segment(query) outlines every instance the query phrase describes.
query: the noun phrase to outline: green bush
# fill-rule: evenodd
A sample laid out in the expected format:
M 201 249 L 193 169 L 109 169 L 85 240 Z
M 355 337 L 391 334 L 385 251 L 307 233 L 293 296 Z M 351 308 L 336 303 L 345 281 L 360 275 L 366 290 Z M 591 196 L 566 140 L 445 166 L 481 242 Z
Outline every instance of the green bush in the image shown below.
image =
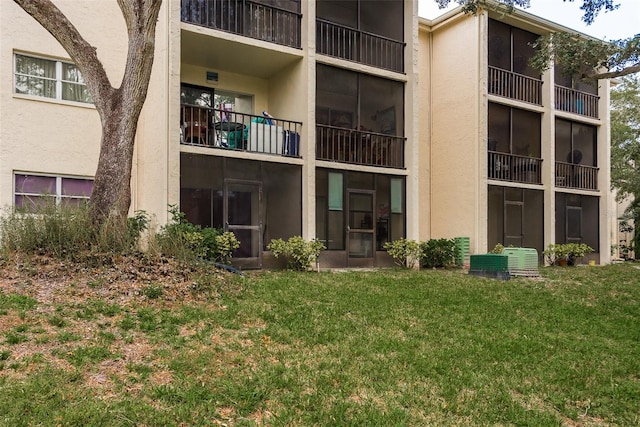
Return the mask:
M 315 239 L 307 242 L 300 236 L 294 236 L 285 241 L 282 239 L 274 239 L 268 244 L 267 249 L 270 250 L 275 258 L 280 258 L 281 256 L 286 259 L 288 269 L 300 271 L 306 271 L 310 269 L 313 262 L 317 260 L 320 252 L 327 248 L 319 240 Z
M 156 238 L 162 253 L 183 261 L 192 261 L 196 259 L 204 259 L 217 262 L 228 262 L 231 257 L 233 251 L 239 248 L 240 243 L 232 232 L 226 232 L 213 228 L 202 228 L 187 221 L 184 213 L 179 211 L 178 206 L 172 205 L 168 208 L 172 218 L 168 224 L 162 227 Z
M 413 240 L 408 240 L 404 238 L 400 238 L 391 242 L 386 242 L 383 247 L 394 260 L 396 264 L 403 268 L 413 268 L 420 259 L 420 247 L 419 243 Z
M 548 245 L 547 249 L 543 251 L 546 263 L 553 265 L 558 265 L 566 261 L 566 265 L 575 265 L 577 260 L 594 251 L 594 249 L 584 243 L 567 243 L 565 244 L 552 244 Z
M 192 224 L 187 221 L 184 213 L 179 211 L 179 208 L 175 205 L 170 205 L 168 211 L 171 215 L 171 219 L 166 225 L 162 227 L 156 236 L 156 240 L 159 245 L 160 251 L 165 255 L 184 261 L 192 261 L 198 258 L 203 258 L 206 254 L 203 250 L 203 242 L 204 238 L 200 232 L 200 228 Z
M 455 264 L 456 249 L 454 240 L 442 238 L 443 239 L 431 239 L 425 242 L 420 242 L 420 265 L 424 268 L 438 268 L 449 267 Z
M 139 250 L 138 244 L 141 234 L 147 229 L 149 222 L 147 214 L 142 211 L 137 211 L 134 217 L 128 219 L 126 226 L 108 220 L 100 227 L 96 229 L 88 204 L 84 203 L 77 206 L 55 204 L 55 199 L 51 197 L 43 203 L 37 206 L 34 211 L 6 210 L 0 218 L 0 244 L 4 252 L 19 252 L 29 254 L 47 254 L 55 257 L 79 260 L 96 259 L 96 254 L 107 259 L 115 255 L 128 253 Z
M 504 249 L 504 247 L 501 243 L 497 243 L 494 247 L 489 253 L 492 254 L 502 254 Z

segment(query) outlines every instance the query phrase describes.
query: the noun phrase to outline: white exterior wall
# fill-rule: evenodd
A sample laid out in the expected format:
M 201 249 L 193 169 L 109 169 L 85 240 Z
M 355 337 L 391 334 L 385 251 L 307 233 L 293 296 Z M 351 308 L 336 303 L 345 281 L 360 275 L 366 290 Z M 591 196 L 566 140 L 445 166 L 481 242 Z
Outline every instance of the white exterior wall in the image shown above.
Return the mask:
M 4 0 L 0 4 L 0 83 L 0 206 L 7 206 L 13 203 L 13 171 L 92 177 L 96 170 L 101 134 L 100 120 L 95 108 L 91 105 L 14 94 L 14 52 L 70 62 L 69 56 L 50 34 L 13 2 Z M 96 47 L 108 75 L 115 86 L 120 83 L 126 55 L 126 30 L 123 18 L 115 1 L 94 2 L 66 1 L 56 3 L 92 45 Z
M 481 230 L 486 229 L 486 183 L 480 179 L 482 160 L 486 155 L 486 113 L 480 110 L 486 101 L 482 99 L 481 61 L 482 41 L 480 37 L 481 17 L 459 16 L 434 28 L 432 33 L 431 58 L 431 104 L 429 121 L 431 125 L 430 144 L 431 194 L 430 206 L 431 221 L 429 238 L 451 238 L 461 236 L 470 237 L 471 253 L 478 253 L 478 248 L 482 243 Z

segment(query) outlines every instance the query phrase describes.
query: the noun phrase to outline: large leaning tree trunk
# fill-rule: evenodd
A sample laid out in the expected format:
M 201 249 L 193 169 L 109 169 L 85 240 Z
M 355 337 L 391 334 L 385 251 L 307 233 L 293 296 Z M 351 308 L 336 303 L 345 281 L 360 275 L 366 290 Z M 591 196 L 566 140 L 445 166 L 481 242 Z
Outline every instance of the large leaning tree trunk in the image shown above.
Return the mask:
M 89 206 L 98 227 L 108 219 L 120 222 L 124 225 L 131 202 L 130 184 L 133 152 L 137 124 L 147 93 L 154 56 L 155 31 L 162 0 L 117 0 L 125 20 L 128 32 L 128 53 L 122 82 L 119 88 L 113 87 L 96 53 L 96 49 L 87 42 L 63 13 L 49 0 L 13 0 L 30 15 L 60 43 L 80 70 L 99 114 L 102 126 L 102 134 L 99 160 Z

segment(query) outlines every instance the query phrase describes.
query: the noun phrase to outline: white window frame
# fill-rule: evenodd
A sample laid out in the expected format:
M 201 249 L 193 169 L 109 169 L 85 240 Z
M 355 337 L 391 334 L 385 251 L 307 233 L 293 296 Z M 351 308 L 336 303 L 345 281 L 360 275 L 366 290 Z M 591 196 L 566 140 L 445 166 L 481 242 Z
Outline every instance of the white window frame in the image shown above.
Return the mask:
M 44 197 L 48 196 L 55 197 L 56 207 L 61 204 L 63 199 L 80 200 L 89 200 L 91 196 L 82 196 L 62 195 L 62 179 L 73 179 L 91 181 L 93 186 L 95 180 L 94 177 L 50 174 L 26 172 L 22 171 L 13 171 L 13 198 L 12 205 L 15 207 L 16 196 L 31 197 Z M 42 177 L 55 178 L 55 194 L 35 193 L 19 192 L 16 186 L 16 175 L 22 175 L 36 177 Z
M 82 86 L 86 87 L 86 82 L 80 83 L 63 79 L 62 64 L 69 64 L 77 67 L 72 61 L 68 61 L 46 56 L 15 51 L 13 55 L 13 93 L 17 96 L 42 100 L 52 100 L 66 103 L 77 104 L 85 106 L 94 106 L 93 102 L 77 101 L 64 99 L 62 98 L 63 88 L 63 83 Z M 42 77 L 29 74 L 17 73 L 16 59 L 18 56 L 55 62 L 55 78 Z M 54 97 L 21 93 L 16 91 L 17 80 L 17 76 L 22 76 L 52 81 L 55 81 L 56 92 Z M 81 78 L 83 77 L 80 71 L 79 71 Z

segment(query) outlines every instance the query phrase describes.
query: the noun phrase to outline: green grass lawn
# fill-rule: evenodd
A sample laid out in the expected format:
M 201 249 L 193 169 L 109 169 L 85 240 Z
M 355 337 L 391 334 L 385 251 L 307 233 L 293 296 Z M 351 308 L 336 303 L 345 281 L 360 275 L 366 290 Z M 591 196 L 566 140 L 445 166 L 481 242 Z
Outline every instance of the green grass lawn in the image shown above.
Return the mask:
M 467 276 L 460 271 L 393 271 L 325 273 L 256 272 L 215 290 L 210 297 L 182 304 L 165 302 L 162 291 L 128 303 L 96 300 L 57 302 L 53 305 L 14 293 L 0 293 L 0 425 L 183 425 L 402 426 L 446 425 L 619 426 L 640 425 L 640 270 L 631 263 L 604 267 L 543 268 L 543 279 L 492 280 Z M 194 285 L 194 292 L 211 292 L 201 288 Z

